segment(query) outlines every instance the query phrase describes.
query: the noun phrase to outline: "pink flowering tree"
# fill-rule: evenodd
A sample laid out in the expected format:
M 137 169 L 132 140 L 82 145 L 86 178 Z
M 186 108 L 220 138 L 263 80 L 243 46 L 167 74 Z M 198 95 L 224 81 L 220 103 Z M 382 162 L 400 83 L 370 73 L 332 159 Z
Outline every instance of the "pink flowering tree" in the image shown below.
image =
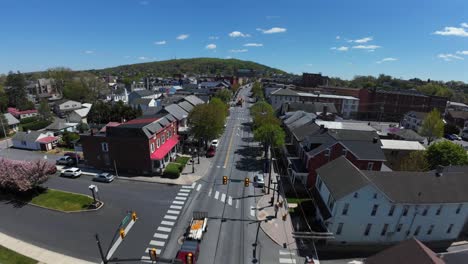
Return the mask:
M 46 181 L 47 181 L 49 175 L 56 173 L 56 167 L 53 165 L 43 160 L 31 161 L 19 161 L 0 158 L 0 189 L 12 191 L 26 192 L 35 188 Z

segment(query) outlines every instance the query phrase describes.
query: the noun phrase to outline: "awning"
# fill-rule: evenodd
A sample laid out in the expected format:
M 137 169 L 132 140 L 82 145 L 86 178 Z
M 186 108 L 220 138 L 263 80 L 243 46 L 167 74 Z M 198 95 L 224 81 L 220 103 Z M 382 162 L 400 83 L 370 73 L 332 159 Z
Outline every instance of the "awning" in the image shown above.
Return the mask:
M 49 136 L 47 137 L 41 138 L 37 140 L 36 141 L 40 143 L 45 143 L 43 144 L 51 143 L 58 140 L 58 138 L 53 136 Z
M 174 146 L 178 144 L 179 140 L 179 136 L 178 135 L 174 135 L 173 137 L 168 140 L 153 153 L 150 155 L 151 160 L 162 160 L 166 155 Z

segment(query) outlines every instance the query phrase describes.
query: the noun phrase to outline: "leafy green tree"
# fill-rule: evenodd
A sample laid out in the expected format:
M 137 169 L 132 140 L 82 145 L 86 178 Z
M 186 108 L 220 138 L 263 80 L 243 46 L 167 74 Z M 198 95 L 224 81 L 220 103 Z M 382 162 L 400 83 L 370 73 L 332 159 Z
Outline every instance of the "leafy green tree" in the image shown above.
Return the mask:
M 437 138 L 441 138 L 443 136 L 444 128 L 444 123 L 441 118 L 440 115 L 439 111 L 437 109 L 433 109 L 426 117 L 423 121 L 422 125 L 419 132 L 421 135 L 427 137 L 429 143 L 433 141 L 433 140 Z
M 62 95 L 65 87 L 65 84 L 72 81 L 74 74 L 72 70 L 68 68 L 64 67 L 54 67 L 56 68 L 51 68 L 47 70 L 47 77 L 50 78 L 54 79 L 56 84 L 57 90 L 58 93 Z
M 211 99 L 209 104 L 214 106 L 216 108 L 214 109 L 219 109 L 223 114 L 223 118 L 224 120 L 227 116 L 229 111 L 228 105 L 219 98 L 215 97 Z
M 111 109 L 111 105 L 107 103 L 105 103 L 101 101 L 96 101 L 92 106 L 89 113 L 88 114 L 88 122 L 91 123 L 100 124 L 104 124 L 108 123 L 110 119 Z
M 218 90 L 214 95 L 214 97 L 221 99 L 223 102 L 227 104 L 231 100 L 232 96 L 232 92 L 230 90 L 226 89 L 220 89 L 222 90 Z
M 7 91 L 9 105 L 13 106 L 20 109 L 20 110 L 24 110 L 31 109 L 31 102 L 27 98 L 26 85 L 26 81 L 24 75 L 18 71 L 17 73 L 9 72 L 8 76 L 7 76 L 5 85 L 10 88 Z
M 232 85 L 231 89 L 234 94 L 239 90 L 240 86 L 239 84 L 235 84 L 233 85 Z
M 452 165 L 468 165 L 468 156 L 466 150 L 460 145 L 444 140 L 445 141 L 438 142 L 431 144 L 427 150 L 427 159 L 429 163 L 431 169 L 435 169 L 439 165 L 445 166 Z
M 8 133 L 8 124 L 7 120 L 4 115 L 4 114 L 0 112 L 0 138 L 1 138 L 5 137 Z
M 444 134 L 457 134 L 457 136 L 460 132 L 460 129 L 455 125 L 451 124 L 446 124 L 444 127 Z
M 403 171 L 426 171 L 430 169 L 430 166 L 426 156 L 426 151 L 412 151 L 408 156 L 401 160 L 400 165 L 396 166 L 396 170 Z
M 8 103 L 8 97 L 7 93 L 6 93 L 1 85 L 0 86 L 0 113 L 2 113 L 7 111 Z
M 91 92 L 81 81 L 74 80 L 69 82 L 65 83 L 63 92 L 63 96 L 68 99 L 77 101 L 82 102 L 87 98 L 88 98 Z
M 53 117 L 50 107 L 47 101 L 48 100 L 41 100 L 40 104 L 38 108 L 38 112 L 42 119 L 44 120 L 48 120 L 50 121 Z
M 264 99 L 264 95 L 261 83 L 257 82 L 255 82 L 252 86 L 252 92 L 253 96 L 257 98 L 258 100 L 263 99 Z
M 73 146 L 73 142 L 79 139 L 80 138 L 79 134 L 71 132 L 65 131 L 67 132 L 64 132 L 61 138 L 61 144 L 69 148 L 72 148 Z
M 77 129 L 80 133 L 84 133 L 88 131 L 89 129 L 89 125 L 85 123 L 79 123 L 77 127 Z
M 191 135 L 198 139 L 203 139 L 207 141 L 217 138 L 223 133 L 224 127 L 225 116 L 222 109 L 219 109 L 219 105 L 210 103 L 211 104 L 203 104 L 195 106 L 189 114 L 188 119 L 188 124 L 190 131 Z
M 278 147 L 284 145 L 285 139 L 285 133 L 282 128 L 278 125 L 272 124 L 264 124 L 254 130 L 254 139 L 267 145 L 268 146 L 274 147 Z
M 270 117 L 274 117 L 274 113 L 275 113 L 273 108 L 270 104 L 265 101 L 261 100 L 263 101 L 259 101 L 253 105 L 250 109 L 250 112 L 253 120 L 253 124 L 254 128 L 258 127 L 265 122 L 274 120 L 275 119 Z

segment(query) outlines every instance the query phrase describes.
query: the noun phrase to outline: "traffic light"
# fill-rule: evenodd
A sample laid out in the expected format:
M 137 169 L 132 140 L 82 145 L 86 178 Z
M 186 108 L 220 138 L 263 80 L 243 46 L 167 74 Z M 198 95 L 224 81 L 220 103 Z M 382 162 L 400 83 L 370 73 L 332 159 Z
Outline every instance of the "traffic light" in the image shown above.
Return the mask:
M 244 181 L 244 183 L 245 187 L 249 187 L 250 181 L 250 180 L 247 176 Z
M 122 228 L 120 228 L 119 233 L 121 238 L 124 239 L 125 235 L 125 230 Z
M 152 261 L 156 261 L 157 259 L 157 253 L 155 248 L 151 248 L 150 250 L 149 248 L 149 254 L 150 258 Z
M 133 221 L 135 222 L 137 220 L 137 216 L 136 212 L 133 211 L 131 216 Z
M 193 262 L 193 254 L 189 252 L 186 256 L 186 264 L 192 264 Z
M 282 216 L 282 220 L 285 221 L 286 221 L 287 217 L 287 213 L 284 213 Z
M 227 185 L 228 179 L 228 177 L 227 176 L 223 176 L 223 185 Z

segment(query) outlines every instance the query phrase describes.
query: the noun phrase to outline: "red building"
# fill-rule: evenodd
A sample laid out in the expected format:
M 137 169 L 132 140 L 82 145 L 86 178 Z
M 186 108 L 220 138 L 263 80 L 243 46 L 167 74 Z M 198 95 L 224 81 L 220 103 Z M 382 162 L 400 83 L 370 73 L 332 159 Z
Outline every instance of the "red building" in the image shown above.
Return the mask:
M 155 116 L 139 118 L 120 124 L 114 124 L 114 126 L 109 126 L 101 133 L 85 135 L 80 136 L 85 160 L 87 164 L 99 169 L 108 170 L 113 170 L 117 169 L 117 172 L 127 172 L 131 174 L 146 175 L 157 175 L 161 174 L 166 164 L 175 158 L 179 142 L 178 129 L 178 123 L 176 118 L 170 114 L 163 114 Z

